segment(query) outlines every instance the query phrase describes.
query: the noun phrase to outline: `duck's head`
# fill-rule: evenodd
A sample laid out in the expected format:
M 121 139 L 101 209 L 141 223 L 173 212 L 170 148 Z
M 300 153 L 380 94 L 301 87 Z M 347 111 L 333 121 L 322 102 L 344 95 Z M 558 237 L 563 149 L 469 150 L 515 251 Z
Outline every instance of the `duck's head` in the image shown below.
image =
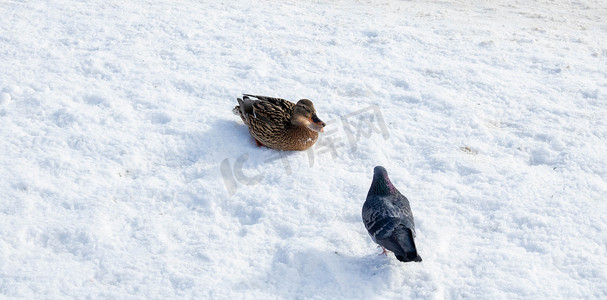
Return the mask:
M 318 132 L 324 132 L 325 123 L 317 117 L 315 109 L 311 100 L 305 99 L 300 99 L 296 104 L 293 110 L 291 121 L 293 125 L 300 126 L 304 126 L 311 130 Z

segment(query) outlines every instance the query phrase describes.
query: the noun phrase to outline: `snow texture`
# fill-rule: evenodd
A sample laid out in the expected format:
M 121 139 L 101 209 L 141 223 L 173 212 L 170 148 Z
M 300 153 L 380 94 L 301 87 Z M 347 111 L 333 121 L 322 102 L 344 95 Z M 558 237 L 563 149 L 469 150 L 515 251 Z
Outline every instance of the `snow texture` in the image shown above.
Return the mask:
M 285 299 L 508 299 L 607 298 L 607 8 L 603 1 L 393 1 L 389 0 L 285 1 L 75 1 L 1 1 L 0 7 L 0 298 Z M 324 135 L 310 151 L 282 152 L 257 147 L 240 120 L 231 111 L 241 93 L 313 100 L 320 119 L 328 123 Z M 375 165 L 385 165 L 394 184 L 408 197 L 415 212 L 416 244 L 423 263 L 403 264 L 381 252 L 367 234 L 360 215 Z

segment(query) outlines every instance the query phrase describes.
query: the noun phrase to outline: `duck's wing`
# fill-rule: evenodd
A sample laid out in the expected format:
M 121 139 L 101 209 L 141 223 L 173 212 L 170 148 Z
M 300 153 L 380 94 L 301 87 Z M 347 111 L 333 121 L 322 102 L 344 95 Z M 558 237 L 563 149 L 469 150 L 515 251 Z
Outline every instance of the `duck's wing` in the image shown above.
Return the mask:
M 277 102 L 291 102 L 289 101 L 281 98 L 273 97 L 258 95 L 247 94 L 243 94 L 243 98 L 254 98 L 258 100 L 264 101 Z
M 243 94 L 243 103 L 248 105 L 246 107 L 248 115 L 269 125 L 284 125 L 288 124 L 295 104 L 287 100 L 280 98 L 246 94 Z

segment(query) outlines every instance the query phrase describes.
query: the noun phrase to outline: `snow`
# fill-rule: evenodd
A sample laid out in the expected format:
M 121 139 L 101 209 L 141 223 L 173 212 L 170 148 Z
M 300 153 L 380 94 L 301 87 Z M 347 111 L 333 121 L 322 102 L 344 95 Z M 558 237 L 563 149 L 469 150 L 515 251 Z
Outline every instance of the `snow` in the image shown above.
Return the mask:
M 63 0 L 48 2 L 3 1 L 0 10 L 0 298 L 89 298 L 417 299 L 607 298 L 607 162 L 607 7 L 600 1 L 323 1 L 112 1 L 100 2 Z M 231 111 L 241 93 L 313 100 L 319 116 L 328 126 L 311 151 L 281 152 L 257 147 L 242 123 Z M 416 223 L 418 250 L 424 262 L 400 264 L 392 255 L 382 256 L 362 225 L 360 213 L 376 164 L 385 166 L 398 189 L 409 198 Z

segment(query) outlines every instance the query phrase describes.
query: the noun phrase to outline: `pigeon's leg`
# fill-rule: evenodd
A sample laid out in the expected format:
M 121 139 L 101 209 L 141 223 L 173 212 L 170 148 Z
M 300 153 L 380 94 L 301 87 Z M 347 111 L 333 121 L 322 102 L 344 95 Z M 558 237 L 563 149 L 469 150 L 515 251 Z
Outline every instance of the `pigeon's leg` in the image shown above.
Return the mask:
M 382 254 L 387 256 L 388 250 L 387 250 L 382 246 L 378 245 L 378 248 L 381 247 L 383 251 L 378 255 L 382 255 Z

